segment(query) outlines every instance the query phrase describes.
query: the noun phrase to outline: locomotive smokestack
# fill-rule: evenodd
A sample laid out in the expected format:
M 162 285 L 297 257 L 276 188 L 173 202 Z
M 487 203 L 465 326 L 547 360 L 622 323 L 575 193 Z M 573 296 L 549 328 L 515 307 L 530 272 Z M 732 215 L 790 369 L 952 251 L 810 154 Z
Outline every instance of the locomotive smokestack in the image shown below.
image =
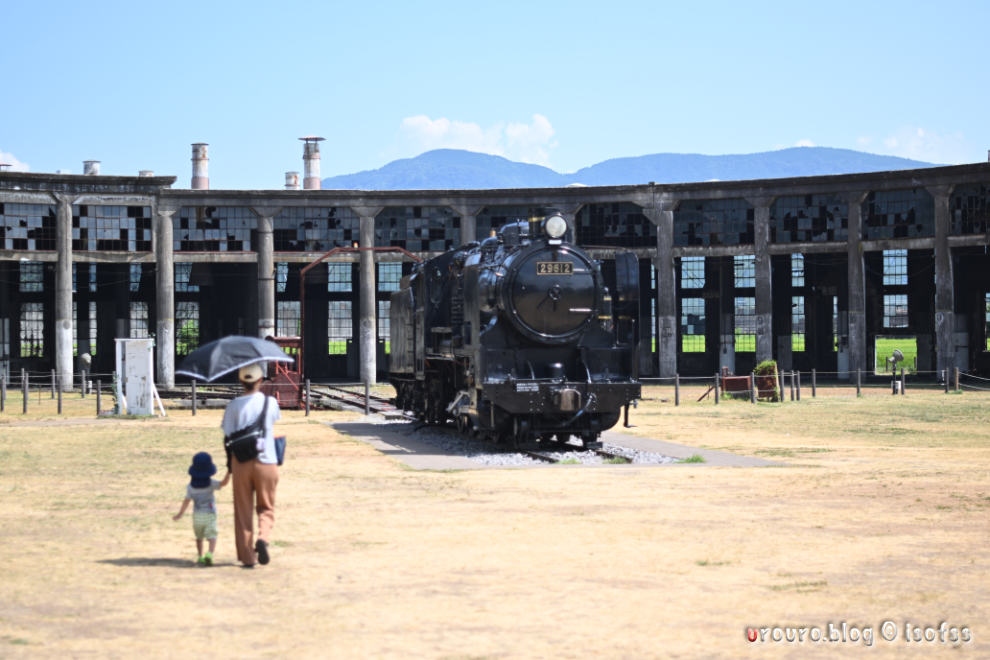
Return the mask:
M 320 171 L 320 157 L 319 142 L 325 139 L 317 136 L 306 136 L 298 139 L 304 141 L 304 150 L 303 154 L 304 166 L 304 174 L 303 187 L 307 190 L 317 190 L 321 189 Z
M 83 161 L 83 171 L 84 175 L 100 175 L 100 161 L 92 160 Z
M 154 177 L 154 172 L 151 170 L 139 170 L 138 176 L 142 178 Z
M 299 172 L 290 171 L 285 173 L 285 190 L 299 190 Z
M 192 173 L 191 188 L 195 190 L 202 190 L 209 189 L 208 160 L 208 143 L 192 143 Z

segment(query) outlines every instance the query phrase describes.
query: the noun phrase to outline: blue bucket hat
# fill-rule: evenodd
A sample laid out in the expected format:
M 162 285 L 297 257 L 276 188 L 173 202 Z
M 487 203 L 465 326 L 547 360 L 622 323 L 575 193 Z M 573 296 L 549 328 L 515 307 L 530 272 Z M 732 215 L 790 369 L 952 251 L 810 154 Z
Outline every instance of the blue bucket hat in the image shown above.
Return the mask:
M 200 452 L 194 455 L 192 464 L 188 471 L 191 478 L 190 485 L 196 488 L 202 488 L 210 485 L 210 477 L 216 473 L 217 469 L 210 454 L 206 452 Z

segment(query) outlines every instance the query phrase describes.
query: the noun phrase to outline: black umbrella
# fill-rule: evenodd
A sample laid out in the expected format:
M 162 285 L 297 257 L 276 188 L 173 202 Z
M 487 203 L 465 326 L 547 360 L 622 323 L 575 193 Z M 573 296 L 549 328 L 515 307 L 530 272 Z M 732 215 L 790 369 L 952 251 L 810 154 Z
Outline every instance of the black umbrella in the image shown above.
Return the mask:
M 176 373 L 207 381 L 211 381 L 245 366 L 258 362 L 275 361 L 292 362 L 293 358 L 284 353 L 278 345 L 270 341 L 250 336 L 231 335 L 208 343 L 195 350 L 184 358 Z

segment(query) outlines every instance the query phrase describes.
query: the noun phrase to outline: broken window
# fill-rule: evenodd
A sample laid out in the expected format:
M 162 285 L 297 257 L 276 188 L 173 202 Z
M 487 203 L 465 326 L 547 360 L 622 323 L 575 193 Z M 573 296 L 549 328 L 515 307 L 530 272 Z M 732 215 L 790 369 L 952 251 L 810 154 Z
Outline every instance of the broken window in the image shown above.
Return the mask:
M 934 236 L 934 197 L 924 188 L 917 189 L 870 192 L 862 206 L 863 238 L 867 240 L 898 238 L 929 237 Z
M 990 231 L 990 184 L 969 184 L 959 185 L 955 187 L 950 203 L 950 208 L 952 215 L 952 234 L 970 234 L 975 233 L 982 234 Z
M 173 247 L 175 251 L 214 252 L 244 252 L 252 250 L 251 236 L 257 225 L 257 216 L 250 208 L 244 207 L 182 207 L 173 219 Z
M 184 356 L 198 348 L 200 340 L 199 325 L 199 303 L 194 301 L 181 301 L 176 303 L 175 320 L 175 333 L 176 339 L 175 346 L 176 356 Z
M 755 288 L 755 255 L 734 256 L 734 285 L 736 289 L 745 288 Z
M 683 257 L 680 259 L 681 271 L 681 289 L 693 289 L 704 288 L 705 284 L 705 257 Z
M 276 324 L 277 336 L 290 337 L 300 336 L 300 305 L 299 301 L 277 301 L 277 315 Z
M 755 297 L 736 297 L 734 303 L 734 319 L 735 323 L 734 334 L 736 352 L 756 352 L 756 326 Z
M 379 300 L 377 303 L 377 319 L 378 339 L 385 342 L 385 352 L 390 353 L 390 300 Z
M 883 300 L 883 328 L 908 328 L 908 298 L 907 294 L 894 294 L 892 295 L 884 295 Z
M 352 264 L 348 262 L 332 262 L 327 264 L 328 268 L 328 281 L 327 288 L 328 292 L 348 292 L 352 291 Z
M 402 264 L 395 262 L 387 262 L 377 264 L 378 270 L 378 291 L 399 291 L 402 274 Z
M 273 220 L 273 233 L 274 252 L 326 252 L 335 247 L 350 247 L 359 241 L 360 233 L 360 218 L 350 207 L 286 207 L 281 210 Z
M 56 207 L 54 205 L 32 204 L 2 203 L 0 207 L 0 249 L 13 250 L 55 250 Z
M 72 210 L 72 249 L 79 251 L 151 251 L 152 237 L 151 206 L 73 205 Z
M 20 323 L 20 358 L 42 357 L 44 353 L 44 305 L 40 302 L 27 302 L 21 304 Z
M 754 210 L 745 199 L 720 199 L 716 200 L 685 200 L 673 213 L 674 246 L 752 244 L 754 240 L 754 229 L 755 215 Z
M 276 262 L 276 291 L 283 294 L 286 290 L 288 278 L 288 262 Z
M 353 337 L 352 301 L 331 300 L 328 304 L 328 352 L 332 355 L 342 355 L 347 353 L 347 341 Z
M 900 249 L 898 250 L 883 250 L 883 285 L 908 285 L 907 268 L 907 249 Z
M 148 306 L 147 302 L 139 301 L 132 301 L 130 304 L 130 338 L 149 338 L 148 317 Z
M 681 351 L 687 353 L 705 353 L 705 300 L 701 298 L 682 298 L 681 303 Z
M 589 204 L 583 206 L 575 216 L 577 242 L 583 246 L 655 247 L 657 242 L 656 228 L 644 215 L 640 206 L 627 202 Z
M 175 286 L 176 292 L 189 293 L 199 292 L 199 286 L 194 284 L 190 284 L 190 277 L 192 269 L 192 263 L 184 262 L 177 262 L 174 266 L 174 270 Z
M 421 252 L 425 251 L 444 252 L 460 246 L 460 217 L 447 207 L 434 207 L 407 206 L 403 207 L 386 207 L 375 219 L 375 246 L 400 246 L 410 252 Z
M 804 352 L 806 349 L 806 327 L 805 296 L 792 296 L 791 315 L 792 352 Z
M 778 198 L 771 206 L 769 223 L 770 243 L 844 241 L 848 237 L 848 202 L 837 196 L 830 194 L 810 195 L 786 196 Z
M 20 276 L 19 281 L 19 292 L 42 292 L 44 280 L 44 263 L 38 262 L 23 261 L 19 263 Z
M 804 254 L 791 254 L 791 286 L 795 288 L 801 288 L 805 286 L 805 267 Z

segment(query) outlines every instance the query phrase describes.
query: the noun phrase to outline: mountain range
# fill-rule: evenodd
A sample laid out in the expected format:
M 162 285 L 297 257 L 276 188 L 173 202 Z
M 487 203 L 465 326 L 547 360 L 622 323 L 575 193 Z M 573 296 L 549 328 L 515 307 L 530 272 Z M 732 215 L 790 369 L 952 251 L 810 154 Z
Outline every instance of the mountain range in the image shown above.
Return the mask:
M 822 147 L 795 147 L 775 151 L 735 155 L 710 155 L 667 153 L 610 159 L 571 173 L 559 173 L 547 167 L 514 161 L 498 156 L 454 149 L 441 149 L 429 151 L 413 158 L 395 160 L 378 169 L 324 178 L 321 188 L 333 190 L 433 190 L 537 188 L 576 185 L 600 186 L 644 184 L 649 182 L 668 183 L 781 178 L 909 169 L 932 167 L 932 163 L 850 150 Z

